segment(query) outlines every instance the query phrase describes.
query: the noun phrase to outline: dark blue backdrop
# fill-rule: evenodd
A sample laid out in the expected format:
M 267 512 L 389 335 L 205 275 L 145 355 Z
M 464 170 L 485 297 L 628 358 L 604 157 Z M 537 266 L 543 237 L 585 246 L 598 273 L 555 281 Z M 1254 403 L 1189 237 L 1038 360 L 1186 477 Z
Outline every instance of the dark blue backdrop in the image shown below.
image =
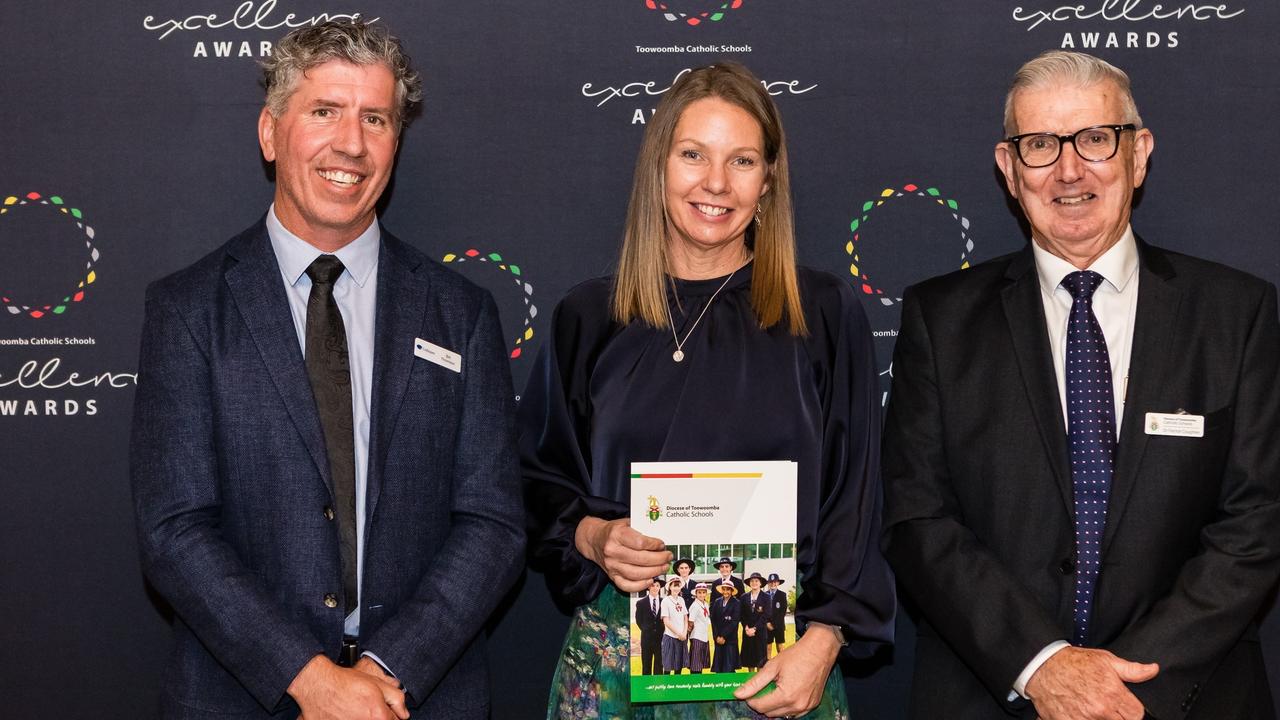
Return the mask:
M 642 123 L 678 71 L 726 57 L 742 61 L 771 84 L 790 135 L 801 261 L 847 277 L 864 295 L 886 381 L 902 287 L 913 281 L 1017 249 L 1025 240 L 991 160 L 1008 76 L 1021 62 L 1049 47 L 1091 48 L 1132 73 L 1140 109 L 1157 140 L 1151 173 L 1133 219 L 1138 231 L 1155 242 L 1280 279 L 1274 118 L 1280 115 L 1280 7 L 1264 0 L 1224 0 L 1163 8 L 1148 0 L 995 0 L 985 3 L 806 0 L 667 0 L 665 10 L 646 0 L 575 0 L 563 2 L 316 0 L 162 0 L 73 3 L 8 3 L 0 15 L 0 488 L 0 585 L 8 599 L 0 637 L 4 715 L 23 718 L 150 717 L 168 644 L 167 617 L 139 574 L 131 516 L 125 451 L 145 283 L 189 263 L 259 217 L 272 195 L 254 137 L 261 96 L 254 60 L 289 26 L 340 13 L 382 18 L 403 39 L 426 77 L 425 116 L 407 130 L 382 218 L 398 234 L 494 291 L 502 309 L 517 387 L 522 386 L 556 300 L 578 280 L 607 272 L 614 259 Z M 551 606 L 538 576 L 528 576 L 493 627 L 496 718 L 538 717 L 567 620 Z M 849 668 L 849 691 L 859 718 L 902 718 L 914 637 L 904 619 L 896 652 L 886 665 Z M 1275 620 L 1264 626 L 1269 656 L 1280 657 Z

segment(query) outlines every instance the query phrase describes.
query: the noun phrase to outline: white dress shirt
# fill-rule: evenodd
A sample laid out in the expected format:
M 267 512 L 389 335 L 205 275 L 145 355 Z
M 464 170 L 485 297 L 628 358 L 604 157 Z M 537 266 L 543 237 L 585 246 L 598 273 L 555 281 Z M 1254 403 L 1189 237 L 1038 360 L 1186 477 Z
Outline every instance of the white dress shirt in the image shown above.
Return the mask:
M 1131 228 L 1127 228 L 1120 240 L 1096 260 L 1088 269 L 1101 274 L 1104 280 L 1093 294 L 1093 310 L 1104 334 L 1111 366 L 1115 404 L 1115 427 L 1118 438 L 1123 416 L 1139 284 L 1136 242 Z M 1065 351 L 1067 327 L 1073 299 L 1069 291 L 1061 285 L 1061 280 L 1078 268 L 1032 243 L 1063 416 L 1066 423 Z
M 1111 367 L 1115 406 L 1115 430 L 1119 437 L 1129 370 L 1139 282 L 1136 241 L 1131 227 L 1127 227 L 1119 241 L 1096 260 L 1088 269 L 1099 273 L 1104 279 L 1093 294 L 1093 311 L 1105 337 Z M 1064 422 L 1067 423 L 1066 399 L 1065 354 L 1067 327 L 1073 299 L 1069 291 L 1060 284 L 1064 277 L 1079 269 L 1045 250 L 1033 241 L 1032 245 Z M 1009 700 L 1025 695 L 1026 682 L 1054 653 L 1070 645 L 1065 639 L 1048 644 L 1030 661 L 1016 679 Z

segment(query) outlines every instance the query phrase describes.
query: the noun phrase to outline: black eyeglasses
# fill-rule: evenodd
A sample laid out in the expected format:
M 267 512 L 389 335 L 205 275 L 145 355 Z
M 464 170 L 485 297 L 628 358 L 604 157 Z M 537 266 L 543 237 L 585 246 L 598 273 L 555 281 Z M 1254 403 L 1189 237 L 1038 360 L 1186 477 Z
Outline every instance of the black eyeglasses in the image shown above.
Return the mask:
M 1070 143 L 1081 158 L 1091 162 L 1101 162 L 1111 159 L 1118 152 L 1120 133 L 1127 130 L 1136 130 L 1136 125 L 1132 123 L 1090 126 L 1068 135 L 1057 135 L 1053 133 L 1029 133 L 1009 137 L 1004 140 L 1013 145 L 1020 160 L 1027 166 L 1033 168 L 1045 167 L 1054 164 L 1059 158 L 1064 144 Z

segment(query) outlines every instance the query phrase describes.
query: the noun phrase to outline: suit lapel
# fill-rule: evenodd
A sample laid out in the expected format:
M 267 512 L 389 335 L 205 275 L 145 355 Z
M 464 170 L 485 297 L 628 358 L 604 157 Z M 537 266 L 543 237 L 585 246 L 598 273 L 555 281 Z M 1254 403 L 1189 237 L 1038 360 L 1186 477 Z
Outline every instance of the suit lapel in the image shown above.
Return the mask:
M 1129 378 L 1125 396 L 1125 408 L 1109 500 L 1102 550 L 1105 555 L 1138 477 L 1138 472 L 1148 439 L 1144 428 L 1146 411 L 1157 407 L 1168 370 L 1169 348 L 1174 347 L 1181 293 L 1170 281 L 1175 273 L 1165 254 L 1139 240 L 1139 278 L 1138 297 L 1129 366 Z
M 416 273 L 421 261 L 405 252 L 401 242 L 384 229 L 378 264 L 378 284 L 376 304 L 375 340 L 369 464 L 366 491 L 366 521 L 373 518 L 380 492 L 392 435 L 407 389 L 414 362 L 413 340 L 421 334 L 429 296 L 425 278 Z
M 225 281 L 273 382 L 282 399 L 293 422 L 325 483 L 333 491 L 322 431 L 280 272 L 264 223 L 260 221 L 258 225 L 239 236 L 229 249 L 229 253 L 238 262 L 225 272 Z
M 1073 506 L 1066 434 L 1058 388 L 1046 326 L 1038 279 L 1030 246 L 1010 262 L 1006 275 L 1011 282 L 1002 292 L 1002 300 L 1011 335 L 1016 360 L 1041 438 L 1067 513 L 1071 516 Z

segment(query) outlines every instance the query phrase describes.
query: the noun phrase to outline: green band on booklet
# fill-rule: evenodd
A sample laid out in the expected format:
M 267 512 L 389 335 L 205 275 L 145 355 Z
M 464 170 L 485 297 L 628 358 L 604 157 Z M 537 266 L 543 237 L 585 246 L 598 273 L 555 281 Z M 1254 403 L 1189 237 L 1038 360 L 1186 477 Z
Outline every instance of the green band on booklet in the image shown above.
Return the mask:
M 721 700 L 732 697 L 733 691 L 750 679 L 751 675 L 746 673 L 703 673 L 694 675 L 663 675 L 631 676 L 631 701 L 636 703 L 649 702 L 669 701 L 674 691 L 684 701 L 702 701 Z M 771 681 L 757 696 L 772 692 L 776 686 Z

